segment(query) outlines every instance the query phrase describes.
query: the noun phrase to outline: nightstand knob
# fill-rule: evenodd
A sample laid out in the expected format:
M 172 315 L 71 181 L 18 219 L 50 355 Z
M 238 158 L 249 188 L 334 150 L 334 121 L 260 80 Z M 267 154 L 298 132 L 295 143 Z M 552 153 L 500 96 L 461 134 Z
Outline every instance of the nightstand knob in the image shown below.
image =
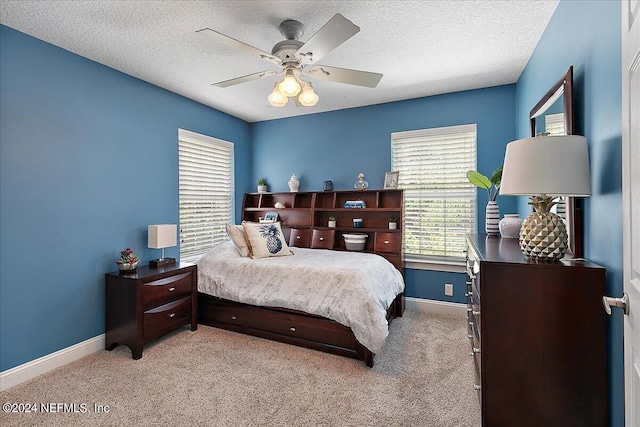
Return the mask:
M 290 327 L 290 331 L 295 332 L 296 330 L 296 328 L 294 327 Z
M 169 318 L 171 318 L 175 317 L 175 313 L 171 313 L 169 316 Z
M 389 244 L 390 243 L 387 239 L 386 241 L 385 239 L 384 244 Z
M 324 238 L 322 237 L 319 238 L 320 241 L 324 241 Z
M 169 292 L 171 292 L 175 291 L 175 287 L 171 287 L 170 289 L 169 287 Z
M 296 236 L 296 239 L 300 240 L 301 238 L 301 236 Z
M 237 316 L 233 315 L 235 316 L 231 316 L 232 321 L 233 320 L 237 320 Z

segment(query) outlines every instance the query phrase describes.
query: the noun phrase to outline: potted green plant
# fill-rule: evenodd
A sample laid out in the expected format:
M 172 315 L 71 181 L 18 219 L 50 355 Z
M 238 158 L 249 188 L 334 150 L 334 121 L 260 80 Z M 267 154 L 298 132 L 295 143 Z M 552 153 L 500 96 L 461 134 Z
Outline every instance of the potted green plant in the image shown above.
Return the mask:
M 500 188 L 502 175 L 503 166 L 500 166 L 494 170 L 490 178 L 476 171 L 470 170 L 467 173 L 467 177 L 470 182 L 477 187 L 486 189 L 487 191 L 489 201 L 488 202 L 486 208 L 485 230 L 487 235 L 499 235 L 499 207 L 496 200 Z
M 267 183 L 265 178 L 259 178 L 257 181 L 257 189 L 258 193 L 263 193 L 267 192 Z
M 389 229 L 397 229 L 397 218 L 395 217 L 390 217 L 389 219 L 389 223 L 388 225 Z
M 328 219 L 328 227 L 336 228 L 336 217 L 334 216 L 329 216 Z

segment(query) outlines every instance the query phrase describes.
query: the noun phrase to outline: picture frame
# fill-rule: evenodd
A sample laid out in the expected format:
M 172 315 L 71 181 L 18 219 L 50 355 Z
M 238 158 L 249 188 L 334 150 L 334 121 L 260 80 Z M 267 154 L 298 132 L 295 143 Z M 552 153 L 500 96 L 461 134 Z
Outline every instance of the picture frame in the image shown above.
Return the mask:
M 383 189 L 397 189 L 398 185 L 399 171 L 391 171 L 385 173 L 385 176 Z
M 267 212 L 264 217 L 265 218 L 259 218 L 259 222 L 262 223 L 273 223 L 277 222 L 278 218 L 278 213 L 276 212 Z

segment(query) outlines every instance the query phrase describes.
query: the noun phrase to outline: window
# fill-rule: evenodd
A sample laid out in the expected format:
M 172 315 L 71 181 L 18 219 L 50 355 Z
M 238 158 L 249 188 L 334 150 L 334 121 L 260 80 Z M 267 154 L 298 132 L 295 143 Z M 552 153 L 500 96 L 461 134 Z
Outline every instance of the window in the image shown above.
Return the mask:
M 399 171 L 398 187 L 404 190 L 404 245 L 405 261 L 410 262 L 445 264 L 458 264 L 465 258 L 465 233 L 477 232 L 476 189 L 468 180 L 466 176 L 467 170 L 476 169 L 476 124 L 391 133 L 392 170 Z
M 562 135 L 566 135 L 564 113 L 560 113 L 552 114 L 545 115 L 545 131 L 548 132 L 552 136 Z
M 180 256 L 181 260 L 196 260 L 214 246 L 226 240 L 225 224 L 233 222 L 234 204 L 233 158 L 234 150 L 233 143 L 179 129 L 179 200 Z

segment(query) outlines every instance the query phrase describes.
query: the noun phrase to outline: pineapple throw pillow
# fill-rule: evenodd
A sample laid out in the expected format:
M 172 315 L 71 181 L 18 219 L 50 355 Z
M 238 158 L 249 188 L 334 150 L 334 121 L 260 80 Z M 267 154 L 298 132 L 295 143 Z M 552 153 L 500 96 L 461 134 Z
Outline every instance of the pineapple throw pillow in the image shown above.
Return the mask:
M 286 242 L 279 222 L 271 223 L 256 223 L 243 221 L 242 224 L 249 247 L 249 256 L 252 258 L 263 258 L 268 257 L 292 255 L 292 253 L 289 249 Z

